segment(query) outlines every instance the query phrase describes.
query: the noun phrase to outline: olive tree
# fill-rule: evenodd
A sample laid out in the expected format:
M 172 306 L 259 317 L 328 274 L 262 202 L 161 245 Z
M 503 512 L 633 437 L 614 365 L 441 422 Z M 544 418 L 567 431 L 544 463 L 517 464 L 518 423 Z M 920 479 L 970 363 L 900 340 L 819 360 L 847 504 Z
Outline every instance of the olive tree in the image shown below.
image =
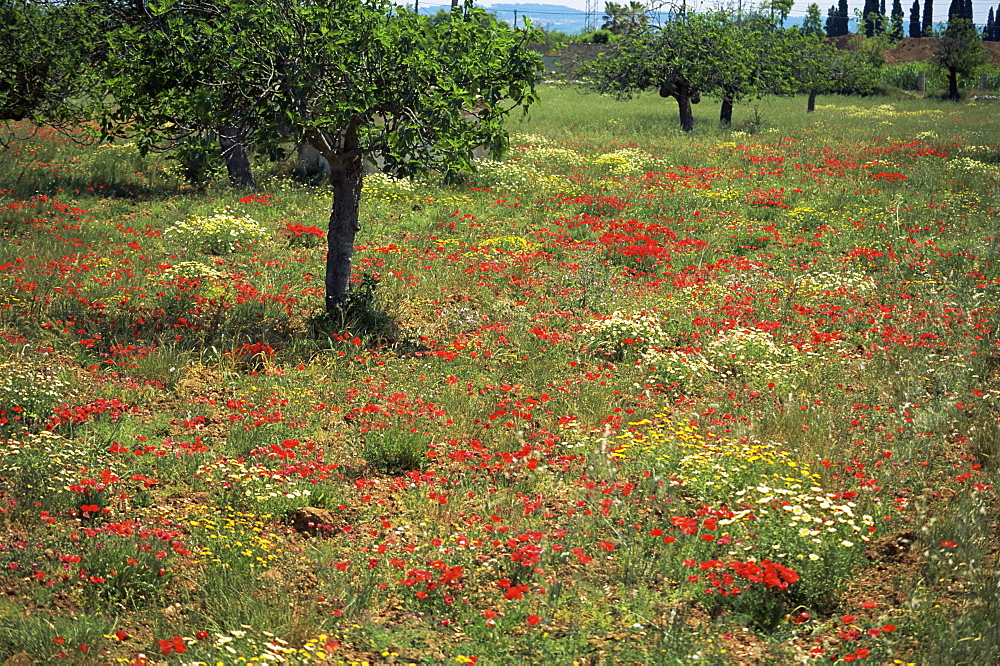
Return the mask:
M 511 30 L 468 2 L 452 11 L 447 21 L 434 25 L 406 9 L 382 0 L 209 0 L 187 4 L 182 0 L 164 0 L 145 4 L 145 19 L 123 23 L 110 38 L 113 50 L 128 61 L 128 66 L 109 58 L 108 80 L 118 103 L 112 113 L 150 135 L 173 130 L 161 122 L 172 112 L 181 113 L 191 124 L 239 123 L 251 140 L 270 140 L 282 126 L 313 146 L 328 163 L 333 196 L 327 235 L 325 302 L 328 312 L 341 307 L 348 299 L 365 158 L 380 158 L 385 170 L 397 176 L 470 168 L 474 149 L 481 145 L 497 156 L 507 147 L 505 116 L 536 101 L 534 82 L 541 68 L 540 58 L 524 46 L 534 36 L 530 30 Z M 173 81 L 178 67 L 187 69 L 182 84 L 156 92 L 163 65 Z M 174 62 L 163 64 L 166 49 L 175 49 Z M 155 103 L 143 107 L 144 95 Z

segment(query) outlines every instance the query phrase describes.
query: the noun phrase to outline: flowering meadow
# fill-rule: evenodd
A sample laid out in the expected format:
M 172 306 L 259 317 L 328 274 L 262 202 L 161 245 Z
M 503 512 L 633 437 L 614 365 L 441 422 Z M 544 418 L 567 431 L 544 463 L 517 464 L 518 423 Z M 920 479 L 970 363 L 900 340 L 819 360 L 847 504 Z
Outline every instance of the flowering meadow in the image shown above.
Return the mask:
M 511 120 L 511 153 L 448 185 L 371 175 L 365 179 L 352 301 L 336 316 L 321 315 L 328 187 L 303 185 L 262 164 L 261 192 L 237 194 L 220 183 L 195 192 L 162 155 L 142 156 L 129 144 L 97 148 L 44 128 L 12 125 L 0 160 L 0 661 L 73 664 L 358 663 L 997 663 L 1000 659 L 997 468 L 1000 445 L 1000 140 L 996 102 L 954 104 L 912 99 L 823 98 L 811 115 L 800 98 L 738 109 L 733 128 L 717 128 L 707 107 L 696 132 L 680 136 L 670 107 L 656 97 L 623 103 L 544 86 L 541 105 L 530 118 Z

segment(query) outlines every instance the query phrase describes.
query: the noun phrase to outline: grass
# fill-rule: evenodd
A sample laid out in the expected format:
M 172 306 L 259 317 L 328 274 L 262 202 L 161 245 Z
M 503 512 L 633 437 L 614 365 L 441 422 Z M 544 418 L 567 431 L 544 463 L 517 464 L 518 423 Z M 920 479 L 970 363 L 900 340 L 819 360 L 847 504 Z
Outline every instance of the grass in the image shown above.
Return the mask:
M 957 104 L 911 98 L 821 98 L 813 115 L 800 97 L 737 105 L 732 129 L 717 126 L 717 102 L 697 105 L 695 133 L 680 133 L 674 105 L 652 94 L 626 103 L 544 85 L 541 105 L 511 123 L 513 149 L 506 163 L 486 163 L 462 185 L 367 178 L 351 308 L 335 319 L 322 316 L 322 230 L 331 193 L 282 178 L 279 165 L 256 164 L 263 191 L 245 198 L 217 183 L 191 190 L 168 161 L 134 155 L 130 147 L 84 147 L 46 130 L 19 125 L 0 163 L 0 583 L 0 659 L 24 653 L 38 663 L 254 662 L 617 663 L 856 661 L 976 664 L 998 662 L 996 485 L 998 442 L 997 218 L 1000 148 L 989 102 Z

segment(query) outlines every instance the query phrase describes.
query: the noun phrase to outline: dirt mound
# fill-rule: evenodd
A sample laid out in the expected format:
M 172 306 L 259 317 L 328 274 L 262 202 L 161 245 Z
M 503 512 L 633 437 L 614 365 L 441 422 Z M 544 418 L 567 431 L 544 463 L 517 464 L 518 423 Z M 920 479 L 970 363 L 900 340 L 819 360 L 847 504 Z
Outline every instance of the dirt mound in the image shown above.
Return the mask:
M 906 37 L 889 49 L 883 52 L 886 62 L 891 65 L 912 62 L 931 61 L 939 39 L 930 37 L 916 38 Z M 983 42 L 988 52 L 988 63 L 993 64 L 1000 64 L 1000 42 Z

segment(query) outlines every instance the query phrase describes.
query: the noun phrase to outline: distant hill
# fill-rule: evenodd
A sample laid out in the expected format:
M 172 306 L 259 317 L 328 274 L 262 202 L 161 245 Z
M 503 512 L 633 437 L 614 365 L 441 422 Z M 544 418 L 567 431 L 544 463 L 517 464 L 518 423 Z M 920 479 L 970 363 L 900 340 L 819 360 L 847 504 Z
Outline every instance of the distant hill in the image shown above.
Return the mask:
M 585 31 L 586 27 L 587 15 L 584 11 L 561 5 L 532 3 L 495 3 L 489 6 L 483 5 L 486 10 L 491 12 L 500 19 L 513 24 L 516 17 L 519 25 L 526 15 L 536 26 L 544 26 L 545 29 L 562 31 L 568 34 L 579 34 Z M 593 18 L 595 28 L 600 28 L 603 21 L 603 3 Z M 789 17 L 785 22 L 785 26 L 799 25 L 804 21 L 804 17 Z
M 496 3 L 484 8 L 506 22 L 513 24 L 515 17 L 520 25 L 525 15 L 536 25 L 549 30 L 556 30 L 571 34 L 578 34 L 585 31 L 587 15 L 584 11 L 561 5 L 530 3 Z M 602 20 L 603 9 L 596 14 L 594 19 L 598 27 Z

